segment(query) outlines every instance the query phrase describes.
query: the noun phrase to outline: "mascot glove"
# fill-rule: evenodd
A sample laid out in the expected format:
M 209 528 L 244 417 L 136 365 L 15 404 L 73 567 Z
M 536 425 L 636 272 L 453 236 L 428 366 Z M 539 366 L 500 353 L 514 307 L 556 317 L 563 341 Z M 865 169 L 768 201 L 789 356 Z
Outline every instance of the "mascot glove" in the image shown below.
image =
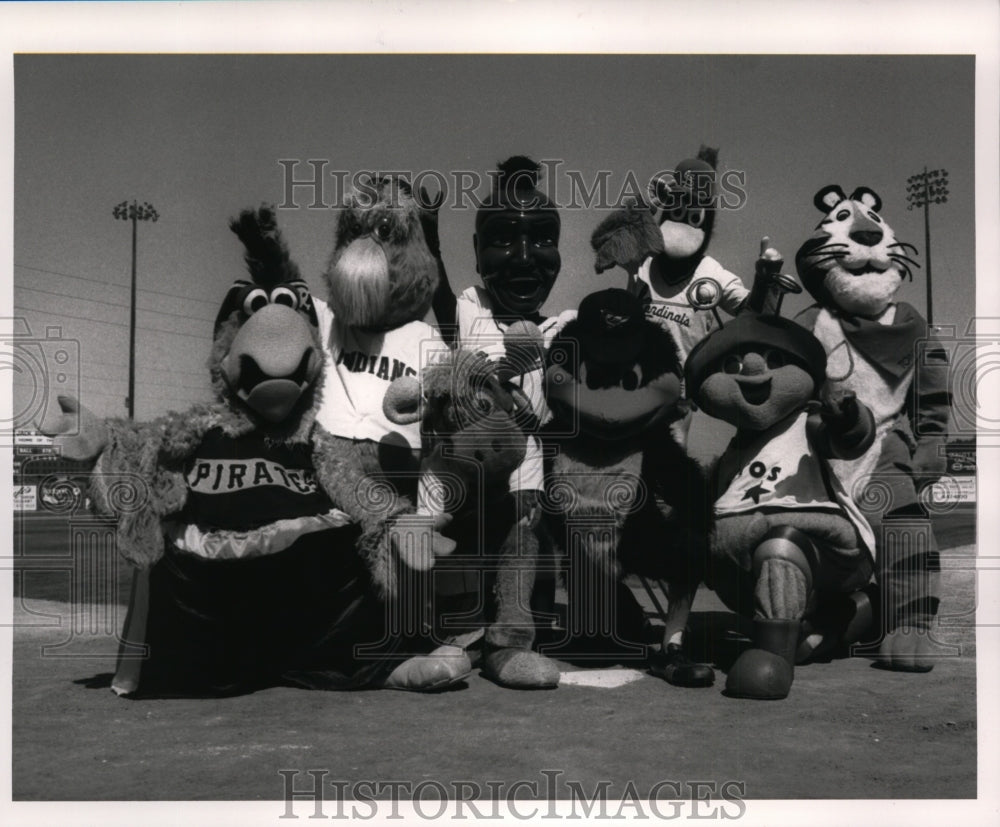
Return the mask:
M 769 238 L 765 236 L 761 242 L 761 249 L 760 254 L 755 263 L 755 273 L 757 277 L 765 278 L 769 279 L 776 275 L 780 274 L 784 264 L 784 259 L 780 252 L 771 246 Z
M 824 404 L 811 401 L 807 407 L 813 417 L 817 416 L 827 433 L 833 456 L 843 459 L 855 459 L 870 447 L 874 439 L 875 433 L 874 419 L 869 409 L 858 401 L 854 393 L 849 391 L 838 398 L 829 400 Z
M 946 458 L 941 450 L 945 443 L 945 438 L 941 436 L 925 437 L 919 442 L 912 458 L 912 465 L 914 478 L 924 485 L 934 483 L 946 473 L 947 467 Z
M 427 246 L 434 257 L 439 259 L 441 254 L 438 225 L 439 221 L 439 212 L 444 199 L 444 194 L 440 191 L 434 198 L 430 197 L 425 187 L 421 186 L 419 192 L 419 215 Z
M 74 396 L 58 396 L 60 413 L 54 422 L 45 421 L 39 430 L 44 434 L 54 437 L 54 445 L 60 448 L 62 456 L 71 460 L 93 462 L 107 446 L 109 441 L 109 431 L 104 422 L 85 407 Z
M 847 392 L 838 400 L 832 400 L 822 407 L 819 412 L 822 420 L 832 434 L 839 438 L 849 434 L 861 422 L 861 414 L 857 399 L 853 392 Z
M 515 501 L 517 521 L 523 523 L 531 530 L 536 530 L 541 523 L 542 515 L 542 509 L 539 501 L 540 491 L 531 489 L 512 491 Z
M 437 557 L 449 555 L 455 550 L 456 542 L 440 534 L 440 529 L 444 528 L 451 520 L 450 514 L 431 515 L 430 514 L 399 514 L 393 522 L 390 533 L 393 545 L 402 562 L 412 569 L 419 571 L 427 571 L 432 568 Z

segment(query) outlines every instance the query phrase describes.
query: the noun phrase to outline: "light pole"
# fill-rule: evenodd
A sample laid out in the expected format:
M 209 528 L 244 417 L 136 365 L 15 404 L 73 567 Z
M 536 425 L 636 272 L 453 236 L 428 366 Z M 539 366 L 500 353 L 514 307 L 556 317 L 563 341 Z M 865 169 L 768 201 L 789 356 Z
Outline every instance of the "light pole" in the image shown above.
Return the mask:
M 926 166 L 922 172 L 912 176 L 907 180 L 907 189 L 908 211 L 923 206 L 925 223 L 925 250 L 927 305 L 927 325 L 932 327 L 932 301 L 929 205 L 932 201 L 939 204 L 947 201 L 948 172 L 944 169 L 928 171 Z
M 158 221 L 159 215 L 155 208 L 146 201 L 140 205 L 134 200 L 130 203 L 125 200 L 114 207 L 113 212 L 115 219 L 131 221 L 132 225 L 131 291 L 130 308 L 130 326 L 128 395 L 127 400 L 128 417 L 134 419 L 135 395 L 135 331 L 136 309 L 136 282 L 137 226 L 138 221 Z

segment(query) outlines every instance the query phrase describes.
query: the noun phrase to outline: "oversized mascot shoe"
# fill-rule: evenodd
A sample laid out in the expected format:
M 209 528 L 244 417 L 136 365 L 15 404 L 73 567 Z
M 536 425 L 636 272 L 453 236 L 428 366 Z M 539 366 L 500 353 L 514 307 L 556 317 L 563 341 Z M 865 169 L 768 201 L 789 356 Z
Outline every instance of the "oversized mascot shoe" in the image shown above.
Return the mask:
M 667 644 L 666 650 L 658 650 L 650 657 L 649 672 L 654 675 L 662 678 L 672 685 L 687 688 L 709 687 L 714 684 L 715 676 L 714 670 L 708 665 L 694 662 L 688 658 L 680 644 Z
M 381 688 L 408 691 L 436 691 L 448 688 L 471 676 L 472 667 L 469 658 L 460 647 L 444 645 L 439 647 L 429 654 L 413 657 L 403 662 L 392 671 Z
M 821 659 L 849 649 L 851 645 L 866 639 L 874 624 L 874 607 L 868 594 L 863 590 L 846 595 L 822 612 L 811 618 L 802 620 L 799 644 L 796 651 L 795 663 L 800 664 Z
M 486 652 L 483 662 L 483 675 L 504 687 L 519 689 L 549 689 L 558 687 L 561 673 L 555 662 L 531 650 L 512 648 L 501 648 Z
M 882 605 L 881 595 L 878 590 L 868 590 L 863 593 L 869 598 L 873 619 L 872 623 L 859 640 L 879 642 L 862 644 L 854 654 L 873 657 L 878 667 L 895 671 L 923 673 L 931 671 L 936 660 L 941 657 L 943 651 L 930 635 L 935 616 L 929 613 L 911 612 L 902 616 L 895 627 L 887 631 L 882 631 L 887 623 L 886 612 Z
M 793 665 L 798 644 L 801 624 L 799 620 L 769 620 L 755 619 L 753 634 L 754 648 L 744 651 L 737 659 L 728 673 L 726 684 L 726 694 L 736 697 L 764 700 L 779 700 L 787 697 L 792 685 L 794 674 Z
M 928 629 L 921 626 L 900 626 L 885 634 L 876 659 L 880 666 L 897 671 L 918 672 L 929 672 L 933 669 L 935 654 L 935 646 Z

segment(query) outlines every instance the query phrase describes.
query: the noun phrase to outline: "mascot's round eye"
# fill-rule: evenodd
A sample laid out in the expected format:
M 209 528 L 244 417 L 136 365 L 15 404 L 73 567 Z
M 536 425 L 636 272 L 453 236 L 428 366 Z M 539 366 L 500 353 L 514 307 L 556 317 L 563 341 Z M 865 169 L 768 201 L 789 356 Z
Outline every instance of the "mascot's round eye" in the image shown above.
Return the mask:
M 682 203 L 677 203 L 666 212 L 668 216 L 671 220 L 678 221 L 684 221 L 687 211 L 687 207 Z
M 705 217 L 705 210 L 702 208 L 696 208 L 691 210 L 690 210 L 687 216 L 687 220 L 688 224 L 695 228 L 699 228 L 703 225 Z
M 298 305 L 298 297 L 294 291 L 287 287 L 279 286 L 272 291 L 270 299 L 272 304 L 280 304 L 285 305 L 293 309 L 297 309 Z
M 374 232 L 378 239 L 385 241 L 389 240 L 392 234 L 392 229 L 391 222 L 387 219 L 382 219 L 375 225 Z
M 785 354 L 783 352 L 776 350 L 768 350 L 763 354 L 767 367 L 770 369 L 776 369 L 782 367 L 786 364 Z
M 740 357 L 736 355 L 729 355 L 723 360 L 722 367 L 723 371 L 728 374 L 739 374 L 742 369 L 742 361 Z
M 253 288 L 245 297 L 243 303 L 243 310 L 248 316 L 261 309 L 269 303 L 267 294 L 262 288 Z
M 883 223 L 879 215 L 873 211 L 869 211 L 867 214 L 869 218 L 870 218 L 877 223 Z
M 845 220 L 850 217 L 851 214 L 850 211 L 845 209 L 838 212 L 835 217 L 837 221 L 841 221 Z

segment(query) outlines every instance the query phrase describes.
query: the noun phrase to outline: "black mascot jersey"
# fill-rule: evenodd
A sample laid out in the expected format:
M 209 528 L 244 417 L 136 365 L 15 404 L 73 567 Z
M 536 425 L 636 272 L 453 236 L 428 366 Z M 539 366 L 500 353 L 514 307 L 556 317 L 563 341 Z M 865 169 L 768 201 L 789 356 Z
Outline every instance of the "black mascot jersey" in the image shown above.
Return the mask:
M 216 427 L 205 435 L 185 474 L 189 491 L 182 520 L 202 527 L 234 531 L 247 531 L 284 519 L 321 514 L 333 508 L 331 501 L 318 485 L 312 462 L 310 445 L 302 444 L 288 445 L 271 443 L 258 433 L 232 438 Z

